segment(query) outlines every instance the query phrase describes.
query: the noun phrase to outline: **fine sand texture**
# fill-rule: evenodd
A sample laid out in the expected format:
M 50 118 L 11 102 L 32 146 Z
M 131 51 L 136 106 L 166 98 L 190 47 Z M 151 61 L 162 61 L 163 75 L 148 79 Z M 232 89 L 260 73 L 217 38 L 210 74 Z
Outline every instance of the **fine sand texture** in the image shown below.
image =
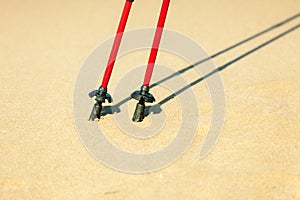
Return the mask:
M 208 156 L 200 160 L 197 156 L 210 126 L 212 111 L 211 99 L 206 83 L 202 81 L 190 88 L 197 96 L 200 117 L 194 142 L 183 156 L 169 167 L 149 174 L 133 174 L 116 171 L 100 163 L 90 154 L 82 143 L 76 129 L 73 114 L 73 93 L 78 73 L 82 64 L 95 47 L 115 34 L 120 15 L 124 4 L 124 0 L 92 0 L 88 1 L 80 0 L 0 0 L 0 131 L 0 199 L 214 199 L 300 199 L 300 28 L 291 31 L 280 38 L 275 37 L 300 24 L 300 16 L 279 26 L 271 27 L 300 13 L 300 0 L 254 0 L 250 1 L 234 0 L 186 1 L 175 0 L 171 2 L 166 24 L 166 28 L 179 32 L 191 38 L 203 47 L 209 55 L 213 55 L 256 34 L 261 33 L 248 41 L 216 56 L 212 60 L 218 68 L 229 62 L 234 61 L 219 73 L 223 81 L 226 98 L 226 117 L 218 142 Z M 113 115 L 105 115 L 98 124 L 106 131 L 107 139 L 123 150 L 134 152 L 148 152 L 160 149 L 171 142 L 180 123 L 180 107 L 177 96 L 163 106 L 166 116 L 165 126 L 161 133 L 152 138 L 140 140 L 124 134 L 113 122 Z M 144 27 L 152 27 L 156 25 L 161 2 L 157 0 L 135 0 L 126 29 L 131 30 Z M 124 72 L 147 62 L 149 50 L 141 50 L 122 57 L 117 61 L 109 87 L 114 88 Z M 169 67 L 177 71 L 186 67 L 191 63 L 167 52 L 160 52 L 156 62 Z M 172 93 L 159 86 L 152 91 L 159 101 Z M 182 75 L 189 83 L 201 77 L 193 69 Z M 131 116 L 136 102 L 132 99 L 128 104 L 129 108 L 128 115 Z M 151 123 L 150 118 L 146 118 L 144 125 Z M 233 60 L 250 51 L 251 52 L 240 59 Z M 270 40 L 260 48 L 255 48 Z

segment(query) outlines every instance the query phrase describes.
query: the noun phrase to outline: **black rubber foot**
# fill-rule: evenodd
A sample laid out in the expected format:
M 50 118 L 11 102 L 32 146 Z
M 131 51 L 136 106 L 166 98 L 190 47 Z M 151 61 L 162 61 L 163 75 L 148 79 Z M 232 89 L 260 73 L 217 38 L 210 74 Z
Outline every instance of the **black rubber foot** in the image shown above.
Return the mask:
M 112 100 L 111 96 L 107 93 L 107 89 L 105 88 L 100 87 L 98 90 L 95 90 L 89 93 L 90 98 L 97 97 L 95 98 L 96 102 L 94 105 L 93 109 L 90 115 L 89 121 L 94 121 L 96 119 L 100 119 L 101 115 L 102 107 L 102 103 L 105 103 L 106 99 L 110 104 L 112 101 Z
M 138 103 L 137 103 L 136 107 L 132 120 L 135 122 L 142 122 L 145 117 L 145 104 L 144 102 L 140 102 Z
M 101 115 L 102 107 L 102 105 L 96 102 L 94 105 L 93 109 L 90 115 L 89 121 L 94 121 L 96 119 L 100 119 Z
M 136 91 L 133 93 L 132 93 L 131 97 L 139 101 L 136 107 L 132 120 L 135 122 L 142 122 L 145 117 L 145 111 L 146 105 L 145 107 L 145 102 L 150 103 L 156 102 L 155 101 L 155 99 L 153 95 L 149 93 L 149 87 L 147 86 L 142 86 L 140 91 Z

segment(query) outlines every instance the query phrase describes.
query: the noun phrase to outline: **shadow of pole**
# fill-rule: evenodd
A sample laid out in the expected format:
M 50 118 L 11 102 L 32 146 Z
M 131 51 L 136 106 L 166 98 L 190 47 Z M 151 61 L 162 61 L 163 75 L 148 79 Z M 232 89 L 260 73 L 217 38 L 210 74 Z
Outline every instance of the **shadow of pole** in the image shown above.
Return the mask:
M 220 55 L 235 48 L 252 40 L 275 29 L 280 27 L 289 22 L 299 17 L 300 17 L 300 13 L 297 14 L 287 19 L 268 28 L 260 32 L 241 41 L 229 47 L 214 54 L 209 57 L 202 60 L 176 72 L 165 78 L 155 83 L 151 84 L 150 89 L 172 78 L 186 72 L 187 71 L 203 63 Z
M 159 102 L 158 105 L 160 105 L 160 106 L 166 103 L 172 99 L 176 96 L 182 93 L 186 90 L 195 85 L 208 78 L 214 74 L 219 72 L 225 69 L 231 65 L 257 51 L 275 41 L 297 29 L 300 27 L 300 24 L 299 24 L 280 34 L 264 43 L 256 47 L 251 50 L 232 60 L 214 70 L 202 77 L 196 80 L 177 91 Z
M 273 42 L 300 27 L 298 25 L 294 27 L 273 38 L 266 42 L 249 51 L 244 54 L 214 70 L 208 74 L 196 80 L 190 84 L 182 88 L 176 92 L 167 97 L 154 106 L 151 110 L 154 114 L 162 112 L 160 106 L 166 103 L 175 97 L 175 96 L 180 94 L 186 90 L 214 74 L 226 68 L 236 62 L 258 50 L 267 45 Z M 227 52 L 258 37 L 271 31 L 299 17 L 300 17 L 300 13 L 295 15 L 268 28 L 260 32 L 241 41 L 204 59 L 187 67 L 176 72 L 150 85 L 150 89 L 174 77 L 184 73 L 193 68 L 209 60 Z M 132 97 L 128 97 L 112 106 L 104 106 L 101 115 L 104 116 L 108 114 L 119 113 L 120 111 L 120 106 L 124 104 L 129 101 Z M 149 115 L 150 110 L 148 105 L 146 111 L 146 116 Z

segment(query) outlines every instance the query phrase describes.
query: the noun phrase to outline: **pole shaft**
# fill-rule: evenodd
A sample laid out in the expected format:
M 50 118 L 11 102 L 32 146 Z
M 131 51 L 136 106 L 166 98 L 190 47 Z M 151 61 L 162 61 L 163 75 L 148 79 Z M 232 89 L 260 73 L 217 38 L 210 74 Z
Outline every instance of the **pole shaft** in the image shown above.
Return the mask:
M 112 72 L 115 62 L 118 52 L 121 42 L 125 28 L 129 15 L 133 1 L 131 0 L 126 0 L 126 1 L 122 14 L 117 31 L 112 48 L 109 59 L 107 65 L 105 73 L 103 78 L 102 85 L 100 85 L 104 88 L 107 88 L 108 83 L 111 76 Z
M 169 6 L 170 2 L 170 0 L 163 0 L 163 2 L 159 18 L 155 35 L 151 51 L 144 79 L 144 86 L 149 86 L 153 71 L 160 43 L 166 19 Z

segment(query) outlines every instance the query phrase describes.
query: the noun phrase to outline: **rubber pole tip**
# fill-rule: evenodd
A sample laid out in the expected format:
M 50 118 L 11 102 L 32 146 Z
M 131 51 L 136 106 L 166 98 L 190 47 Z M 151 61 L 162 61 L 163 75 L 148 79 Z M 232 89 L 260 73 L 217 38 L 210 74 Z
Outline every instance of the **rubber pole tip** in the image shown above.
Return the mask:
M 89 121 L 94 121 L 96 119 L 100 119 L 101 115 L 102 105 L 98 103 L 95 103 L 89 119 Z
M 137 122 L 142 122 L 145 116 L 145 104 L 139 102 L 139 104 L 138 102 L 133 116 L 132 121 Z

